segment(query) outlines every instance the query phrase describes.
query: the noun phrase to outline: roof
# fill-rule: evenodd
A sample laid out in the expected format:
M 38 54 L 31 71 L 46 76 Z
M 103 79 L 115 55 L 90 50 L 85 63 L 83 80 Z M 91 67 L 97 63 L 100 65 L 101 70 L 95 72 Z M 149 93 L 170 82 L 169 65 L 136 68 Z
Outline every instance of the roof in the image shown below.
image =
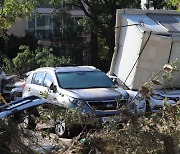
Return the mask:
M 71 72 L 86 71 L 95 71 L 96 70 L 97 72 L 98 69 L 92 66 L 70 66 L 66 67 L 43 67 L 36 70 L 43 70 L 41 71 L 49 70 L 57 72 Z
M 138 27 L 142 32 L 147 31 L 160 32 L 164 33 L 167 32 L 180 33 L 180 13 L 178 14 L 168 14 L 168 10 L 167 13 L 154 13 L 138 14 L 123 14 L 122 16 L 127 19 L 129 24 L 139 24 Z
M 59 67 L 55 68 L 55 71 L 58 72 L 71 72 L 86 71 L 93 71 L 97 70 L 95 67 L 91 66 L 75 66 L 73 67 Z

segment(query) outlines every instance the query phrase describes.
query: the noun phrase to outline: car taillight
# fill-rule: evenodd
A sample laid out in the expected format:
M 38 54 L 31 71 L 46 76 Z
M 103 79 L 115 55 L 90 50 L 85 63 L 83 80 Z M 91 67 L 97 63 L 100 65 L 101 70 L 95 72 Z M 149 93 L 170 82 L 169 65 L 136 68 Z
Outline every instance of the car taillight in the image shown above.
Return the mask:
M 22 89 L 24 89 L 26 84 L 25 82 L 22 86 Z

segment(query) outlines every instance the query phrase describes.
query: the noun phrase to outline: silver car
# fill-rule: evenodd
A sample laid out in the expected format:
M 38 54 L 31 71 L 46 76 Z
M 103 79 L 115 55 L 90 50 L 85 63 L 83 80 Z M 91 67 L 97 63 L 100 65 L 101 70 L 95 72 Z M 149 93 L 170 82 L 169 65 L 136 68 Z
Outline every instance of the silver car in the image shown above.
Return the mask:
M 57 103 L 61 106 L 65 106 L 68 108 L 76 108 L 81 106 L 81 110 L 82 114 L 88 114 L 95 115 L 98 119 L 100 123 L 106 122 L 106 120 L 112 120 L 112 116 L 113 116 L 119 113 L 119 110 L 117 110 L 117 107 L 122 106 L 123 102 L 124 104 L 128 98 L 127 92 L 121 88 L 116 86 L 114 82 L 104 73 L 98 69 L 94 67 L 90 66 L 74 66 L 72 67 L 49 67 L 41 68 L 37 69 L 30 74 L 26 81 L 23 91 L 23 97 L 34 95 L 39 97 L 43 97 L 45 93 L 48 99 L 52 100 Z M 62 121 L 55 125 L 56 132 L 59 136 L 63 136 L 66 132 L 66 124 Z

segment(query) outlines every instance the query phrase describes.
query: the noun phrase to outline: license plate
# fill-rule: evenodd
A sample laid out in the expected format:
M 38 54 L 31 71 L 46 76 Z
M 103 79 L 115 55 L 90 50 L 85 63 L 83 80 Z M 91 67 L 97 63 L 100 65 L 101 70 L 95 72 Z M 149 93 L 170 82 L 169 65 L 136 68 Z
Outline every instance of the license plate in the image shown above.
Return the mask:
M 115 122 L 116 121 L 114 117 L 101 117 L 100 120 L 102 123 L 109 122 Z

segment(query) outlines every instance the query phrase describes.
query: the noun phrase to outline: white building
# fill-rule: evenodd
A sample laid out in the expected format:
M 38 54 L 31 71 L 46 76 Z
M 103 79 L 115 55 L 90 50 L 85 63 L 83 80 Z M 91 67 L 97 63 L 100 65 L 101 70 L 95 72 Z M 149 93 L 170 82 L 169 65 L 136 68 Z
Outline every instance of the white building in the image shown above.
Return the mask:
M 19 20 L 15 23 L 13 24 L 11 29 L 8 30 L 8 34 L 12 34 L 19 37 L 23 37 L 27 34 L 28 34 L 34 37 L 34 38 L 42 41 L 44 46 L 49 46 L 51 38 L 62 29 L 61 27 L 57 27 L 54 23 L 52 19 L 53 19 L 53 8 L 37 8 L 36 11 L 38 14 L 39 15 L 35 15 L 34 19 L 30 20 L 24 19 Z M 71 10 L 70 13 L 71 14 L 73 19 L 74 19 L 74 22 L 80 19 L 84 16 L 84 12 L 80 10 Z M 83 36 L 81 37 L 87 37 L 85 36 L 81 35 Z

